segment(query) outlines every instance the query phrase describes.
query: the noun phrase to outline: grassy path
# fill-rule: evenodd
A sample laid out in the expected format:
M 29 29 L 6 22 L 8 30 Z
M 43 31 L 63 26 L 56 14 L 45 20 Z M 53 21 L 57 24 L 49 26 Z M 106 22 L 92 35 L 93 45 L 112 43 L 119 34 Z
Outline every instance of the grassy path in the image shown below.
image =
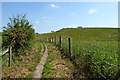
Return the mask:
M 73 78 L 73 77 L 75 70 L 75 69 L 71 61 L 67 58 L 62 58 L 61 55 L 60 51 L 54 46 L 53 45 L 48 43 L 47 46 L 48 44 L 48 58 L 44 67 L 43 74 L 42 78 Z
M 48 55 L 47 46 L 45 45 L 46 48 L 45 53 L 44 53 L 42 58 L 40 62 L 36 68 L 35 72 L 34 73 L 34 78 L 41 78 L 44 66 L 45 63 L 47 59 Z M 44 48 L 43 50 L 43 46 L 42 44 L 42 48 L 41 52 L 43 52 Z

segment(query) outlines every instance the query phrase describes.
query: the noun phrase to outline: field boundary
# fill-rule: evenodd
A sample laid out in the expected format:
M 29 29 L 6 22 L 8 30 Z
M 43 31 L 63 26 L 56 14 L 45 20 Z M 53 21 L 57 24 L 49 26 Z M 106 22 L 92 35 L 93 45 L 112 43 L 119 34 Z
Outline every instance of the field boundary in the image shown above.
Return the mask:
M 56 45 L 57 47 L 58 45 L 58 48 L 62 51 L 63 51 L 61 45 L 62 47 L 62 38 L 60 34 L 60 36 L 56 36 L 57 35 L 50 37 L 46 37 L 42 39 L 40 39 L 40 41 L 52 43 Z M 99 74 L 100 75 L 102 76 L 100 77 L 107 78 L 105 75 L 104 77 L 103 68 L 102 66 L 105 64 L 111 66 L 113 66 L 115 69 L 115 67 L 119 69 L 120 69 L 119 63 L 118 66 L 116 66 L 113 64 L 111 64 L 106 61 L 105 60 L 103 65 L 101 62 L 100 66 L 101 64 L 100 68 L 101 66 L 101 70 Z M 68 38 L 68 55 L 70 59 L 72 59 L 71 56 L 72 51 L 71 48 L 71 38 Z M 114 51 L 106 48 L 95 46 L 97 45 L 92 45 L 88 44 L 92 47 L 95 47 L 99 49 L 102 49 L 106 51 L 110 51 L 116 53 L 118 56 L 119 51 Z M 118 71 L 114 74 L 117 75 L 118 75 L 118 73 L 116 73 L 120 71 L 116 70 Z M 117 80 L 119 76 L 116 76 L 118 77 L 115 77 Z M 57 41 L 56 37 L 59 39 Z M 64 41 L 64 40 L 63 39 L 63 41 Z M 57 45 L 57 43 L 58 43 L 58 44 Z M 98 59 L 99 59 L 99 58 L 98 57 Z M 98 72 L 97 71 L 97 73 L 98 73 Z M 112 78 L 112 77 L 111 76 L 111 78 Z
M 5 50 L 4 50 L 0 56 L 2 57 L 4 55 L 9 53 L 9 59 L 6 59 L 2 64 L 2 65 L 0 65 L 1 66 L 8 60 L 9 60 L 9 67 L 11 64 L 11 59 L 12 51 L 12 47 L 10 46 Z

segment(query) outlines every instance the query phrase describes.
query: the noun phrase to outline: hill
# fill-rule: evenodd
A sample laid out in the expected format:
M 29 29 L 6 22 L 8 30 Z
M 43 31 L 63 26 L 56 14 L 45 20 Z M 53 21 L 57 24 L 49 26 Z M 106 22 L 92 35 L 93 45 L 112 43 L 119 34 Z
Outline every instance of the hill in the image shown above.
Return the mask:
M 53 36 L 57 35 L 55 36 L 60 36 L 61 34 L 62 38 L 66 38 L 71 37 L 72 39 L 73 40 L 86 41 L 90 40 L 89 41 L 93 40 L 91 41 L 96 40 L 118 40 L 118 28 L 65 28 L 67 29 L 64 28 L 60 30 L 53 33 L 41 34 L 38 36 L 41 38 L 49 37 Z

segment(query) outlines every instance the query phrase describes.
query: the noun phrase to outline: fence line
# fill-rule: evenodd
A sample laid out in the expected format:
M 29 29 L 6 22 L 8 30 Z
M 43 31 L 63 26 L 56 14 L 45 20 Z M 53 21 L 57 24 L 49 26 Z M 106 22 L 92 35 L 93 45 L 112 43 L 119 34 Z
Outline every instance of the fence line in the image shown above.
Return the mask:
M 59 47 L 60 45 L 60 50 L 61 48 L 61 35 L 59 38 L 60 43 Z
M 48 37 L 48 40 L 50 44 L 51 42 L 54 43 L 54 41 L 56 46 L 56 41 L 59 41 L 59 47 L 61 50 L 62 46 L 61 48 L 62 44 L 61 46 L 62 43 L 61 36 L 59 36 L 59 40 L 56 40 L 56 34 L 55 37 L 51 36 L 53 37 Z M 109 51 L 111 51 L 117 53 L 120 51 L 115 51 L 101 47 L 97 46 L 92 44 L 91 46 L 89 42 L 85 44 L 89 44 L 90 46 L 102 49 Z M 120 69 L 120 67 L 116 66 L 113 64 L 108 63 L 108 62 L 101 59 L 95 57 L 96 59 L 101 60 L 107 65 L 115 67 L 119 69 Z M 71 57 L 71 38 L 68 38 L 68 42 L 69 46 L 68 45 L 69 52 L 68 50 L 69 54 L 69 57 Z M 98 73 L 104 78 L 106 78 L 106 76 L 104 76 L 104 73 L 102 69 L 103 69 L 103 65 L 101 68 L 101 73 L 97 72 Z M 54 40 L 54 38 L 55 38 L 55 39 Z M 94 63 L 94 65 L 95 65 L 95 64 Z
M 1 53 L 3 54 L 0 54 L 0 56 L 1 56 L 8 52 L 9 50 L 9 48 L 6 49 L 6 50 Z
M 112 52 L 119 53 L 119 51 L 116 51 L 109 49 L 101 47 L 91 44 L 90 46 L 96 47 L 102 49 L 107 50 Z M 88 43 L 90 44 L 89 41 Z M 87 43 L 86 42 L 86 44 L 87 44 Z
M 69 56 L 71 59 L 71 38 L 68 38 L 69 46 Z
M 56 34 L 55 36 L 55 46 L 56 44 Z
M 2 53 L 0 56 L 2 56 L 8 53 L 7 52 L 9 53 L 9 66 L 11 66 L 11 59 L 12 51 L 12 47 L 11 46 L 4 51 Z M 8 60 L 7 58 L 4 62 L 3 64 L 2 62 L 2 65 Z

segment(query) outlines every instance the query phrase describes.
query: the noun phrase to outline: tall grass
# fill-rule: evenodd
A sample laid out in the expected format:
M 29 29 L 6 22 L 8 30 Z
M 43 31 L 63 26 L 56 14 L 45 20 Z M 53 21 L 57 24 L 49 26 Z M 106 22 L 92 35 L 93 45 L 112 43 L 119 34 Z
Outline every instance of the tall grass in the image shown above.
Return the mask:
M 72 45 L 72 51 L 71 56 L 73 61 L 76 65 L 77 66 L 78 66 L 80 71 L 85 73 L 89 75 L 86 76 L 90 77 L 92 76 L 101 78 L 101 77 L 105 76 L 103 77 L 109 78 L 111 77 L 119 70 L 118 65 L 118 56 L 119 58 L 117 51 L 119 49 L 113 46 L 109 46 L 109 49 L 106 50 L 106 48 L 102 48 L 100 47 L 102 46 L 104 46 L 103 47 L 107 45 L 108 43 L 106 45 L 104 41 L 104 44 L 100 44 L 99 41 L 98 43 L 99 45 L 96 46 L 97 42 L 94 41 L 95 45 L 94 43 L 93 45 L 92 42 L 79 42 L 75 41 L 75 42 L 73 41 L 71 45 Z M 65 40 L 62 44 L 63 52 L 64 55 L 69 56 L 68 42 L 66 41 L 65 43 Z M 114 45 L 117 45 L 117 42 L 115 41 L 113 42 L 109 42 L 109 44 L 113 44 L 114 42 Z M 104 76 L 99 75 L 101 74 Z M 116 50 L 115 52 L 113 51 Z M 113 50 L 110 50 L 111 49 Z

